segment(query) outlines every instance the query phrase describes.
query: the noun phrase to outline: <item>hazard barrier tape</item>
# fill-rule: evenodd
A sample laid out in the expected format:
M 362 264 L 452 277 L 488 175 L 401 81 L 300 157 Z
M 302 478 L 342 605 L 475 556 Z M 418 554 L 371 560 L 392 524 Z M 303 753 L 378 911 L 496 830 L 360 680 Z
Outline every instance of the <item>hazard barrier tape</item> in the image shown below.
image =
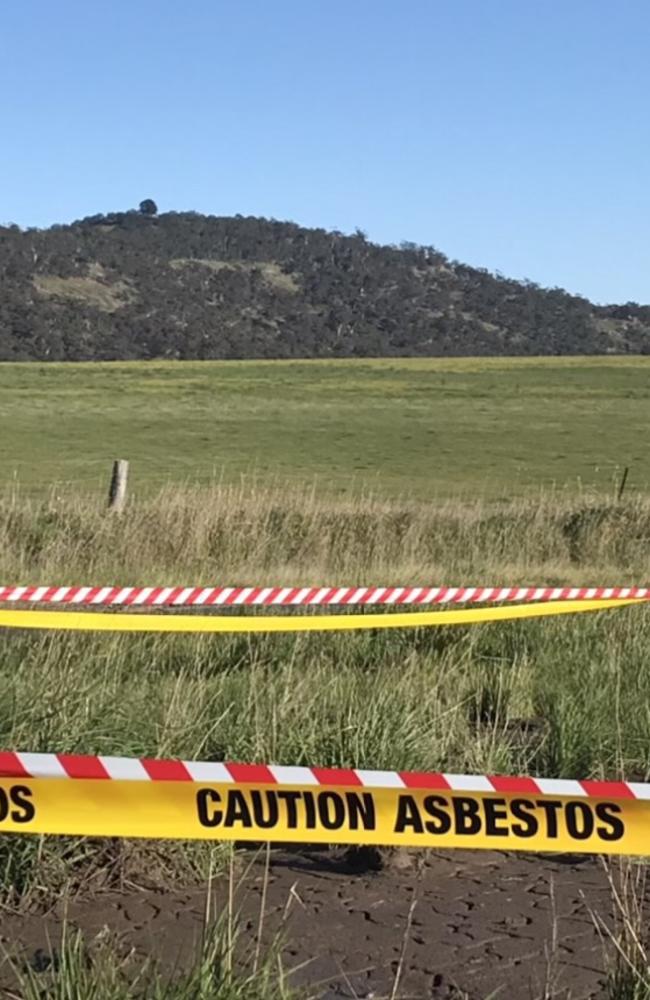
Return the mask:
M 341 631 L 446 626 L 519 619 L 529 619 L 604 610 L 647 602 L 637 599 L 570 601 L 483 608 L 470 608 L 430 612 L 411 612 L 391 614 L 349 614 L 290 616 L 247 616 L 154 615 L 140 614 L 26 610 L 22 611 L 0 610 L 0 628 L 41 629 L 64 631 L 93 631 L 181 633 L 243 633 Z
M 0 602 L 47 603 L 98 606 L 240 606 L 399 605 L 405 604 L 424 605 L 450 603 L 486 603 L 640 598 L 650 600 L 650 587 L 475 587 L 471 586 L 405 587 L 257 587 L 245 586 L 181 587 L 0 586 Z
M 343 844 L 364 844 L 639 855 L 650 854 L 650 784 L 620 781 L 587 781 L 431 773 L 121 758 L 117 757 L 0 752 L 0 832 L 10 833 Z

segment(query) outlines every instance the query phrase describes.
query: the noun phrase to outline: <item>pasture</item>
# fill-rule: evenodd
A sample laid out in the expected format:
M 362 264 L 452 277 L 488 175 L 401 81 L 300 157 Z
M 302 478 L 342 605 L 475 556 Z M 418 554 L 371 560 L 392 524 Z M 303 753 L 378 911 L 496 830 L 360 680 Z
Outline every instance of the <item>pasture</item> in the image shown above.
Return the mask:
M 0 498 L 0 575 L 3 583 L 175 584 L 648 584 L 650 576 L 650 500 L 643 489 L 649 464 L 650 364 L 636 359 L 510 360 L 0 366 L 1 450 L 5 487 Z M 649 780 L 648 716 L 650 611 L 637 607 L 553 620 L 449 628 L 322 635 L 160 636 L 0 631 L 0 747 L 28 750 L 374 768 Z M 207 845 L 4 836 L 0 841 L 0 893 L 8 952 L 38 937 L 44 918 L 59 930 L 73 915 L 80 932 L 59 943 L 60 955 L 42 974 L 4 963 L 0 986 L 24 998 L 194 997 L 209 1000 L 288 997 L 314 983 L 308 970 L 288 978 L 279 970 L 276 942 L 255 921 L 240 922 L 232 899 L 223 902 L 224 870 L 232 893 L 254 865 L 246 851 Z M 308 959 L 310 945 L 300 943 L 311 927 L 325 941 L 341 918 L 340 893 L 360 893 L 342 961 L 347 963 L 362 938 L 377 952 L 376 995 L 392 994 L 395 955 L 406 940 L 404 894 L 419 891 L 413 875 L 392 875 L 386 937 L 380 941 L 367 914 L 378 885 L 318 874 L 311 885 L 304 858 L 292 869 L 264 869 L 298 919 L 291 955 Z M 639 890 L 624 901 L 622 930 L 607 925 L 619 948 L 602 945 L 588 919 L 580 939 L 609 999 L 648 997 L 633 935 L 644 894 Z M 186 925 L 198 927 L 215 878 L 226 917 L 204 940 L 197 966 L 173 964 Z M 133 463 L 132 494 L 123 514 L 109 516 L 104 509 L 109 460 L 120 455 Z M 487 882 L 503 880 L 510 913 L 535 921 L 528 884 L 504 859 Z M 411 940 L 411 996 L 431 982 L 430 968 Z M 449 996 L 486 996 L 499 975 L 486 952 L 479 993 L 462 990 Z M 563 969 L 566 957 L 543 926 L 538 950 Z M 101 903 L 111 926 L 123 919 L 124 938 L 107 940 L 96 918 Z M 151 927 L 150 966 L 128 950 Z M 173 906 L 170 928 L 138 913 Z M 615 485 L 623 466 L 630 465 L 630 488 L 618 502 Z M 452 880 L 447 902 L 460 926 L 465 918 Z M 434 861 L 421 885 L 439 885 Z M 321 906 L 332 899 L 332 923 L 324 925 Z M 513 930 L 513 948 L 530 946 Z
M 148 495 L 168 483 L 238 483 L 244 477 L 259 484 L 311 484 L 331 494 L 356 495 L 366 492 L 385 497 L 514 497 L 549 490 L 611 494 L 624 466 L 630 466 L 630 488 L 645 488 L 650 478 L 650 358 L 595 358 L 577 359 L 405 359 L 344 361 L 42 364 L 0 364 L 0 467 L 4 483 L 16 481 L 24 492 L 42 496 L 52 486 L 71 485 L 77 490 L 105 490 L 110 460 L 120 456 L 132 461 L 132 488 Z

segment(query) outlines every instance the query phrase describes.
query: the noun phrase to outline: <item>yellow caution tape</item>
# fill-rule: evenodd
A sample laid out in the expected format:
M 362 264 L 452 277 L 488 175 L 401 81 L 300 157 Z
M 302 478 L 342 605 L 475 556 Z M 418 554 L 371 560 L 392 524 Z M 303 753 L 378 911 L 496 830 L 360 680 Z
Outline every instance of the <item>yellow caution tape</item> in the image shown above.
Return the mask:
M 609 799 L 529 794 L 470 793 L 413 789 L 281 786 L 152 781 L 0 778 L 0 832 L 115 837 L 174 838 L 209 840 L 392 845 L 411 847 L 465 848 L 637 855 L 650 854 L 650 801 L 639 799 Z
M 428 626 L 460 625 L 485 622 L 546 617 L 607 609 L 648 602 L 642 599 L 596 599 L 494 607 L 467 608 L 436 611 L 418 612 L 311 615 L 269 616 L 260 615 L 224 616 L 88 612 L 25 610 L 0 610 L 0 627 L 73 631 L 110 631 L 133 632 L 225 633 L 299 632 L 410 628 Z

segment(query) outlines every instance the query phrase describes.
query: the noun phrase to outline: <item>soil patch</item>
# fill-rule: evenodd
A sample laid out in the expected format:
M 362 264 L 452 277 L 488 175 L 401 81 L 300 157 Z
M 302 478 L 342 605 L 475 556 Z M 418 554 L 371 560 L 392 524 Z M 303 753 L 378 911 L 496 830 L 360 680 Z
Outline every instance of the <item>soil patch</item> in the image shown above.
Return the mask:
M 519 855 L 496 852 L 443 852 L 391 857 L 379 872 L 342 852 L 273 850 L 268 871 L 262 853 L 253 862 L 247 853 L 234 897 L 246 947 L 254 946 L 263 891 L 267 891 L 263 935 L 268 941 L 280 931 L 284 942 L 283 955 L 295 983 L 308 986 L 310 996 L 322 998 L 457 998 L 593 998 L 606 996 L 606 942 L 596 928 L 593 914 L 613 926 L 613 897 L 607 874 L 598 859 L 559 855 Z M 81 929 L 89 940 L 104 933 L 140 958 L 154 957 L 170 974 L 189 965 L 196 955 L 206 914 L 206 888 L 192 888 L 185 891 L 133 890 L 81 897 L 59 904 L 47 914 L 4 913 L 1 926 L 3 948 L 19 952 L 34 967 L 45 966 L 61 934 L 65 908 L 68 922 Z M 228 884 L 223 878 L 213 888 L 212 912 L 220 912 L 227 902 Z

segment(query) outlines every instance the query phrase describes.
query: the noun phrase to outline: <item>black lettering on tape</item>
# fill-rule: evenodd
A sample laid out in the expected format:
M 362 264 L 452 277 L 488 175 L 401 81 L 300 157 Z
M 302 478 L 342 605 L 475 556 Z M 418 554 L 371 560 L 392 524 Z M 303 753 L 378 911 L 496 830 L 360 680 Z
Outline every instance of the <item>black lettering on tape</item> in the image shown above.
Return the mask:
M 398 794 L 394 828 L 395 833 L 472 836 L 483 833 L 493 837 L 531 838 L 540 834 L 552 840 L 559 837 L 559 814 L 563 812 L 567 834 L 574 840 L 585 841 L 595 834 L 604 842 L 620 841 L 626 835 L 621 805 L 614 802 L 561 801 L 544 798 L 536 800 L 433 795 L 425 795 L 421 805 L 411 793 Z M 200 788 L 196 794 L 197 817 L 202 827 L 213 828 L 220 826 L 271 829 L 284 822 L 291 831 L 303 825 L 308 830 L 320 826 L 327 830 L 376 830 L 376 805 L 372 793 L 347 791 L 342 794 L 334 791 L 250 790 L 229 789 L 224 807 L 221 794 L 212 788 Z M 30 787 L 17 785 L 7 790 L 0 788 L 0 823 L 10 817 L 15 823 L 27 823 L 34 819 L 36 812 Z
M 345 822 L 345 805 L 341 797 L 338 793 L 331 791 L 323 791 L 318 794 L 318 812 L 321 825 L 328 830 L 337 830 L 342 828 Z
M 348 813 L 349 827 L 352 831 L 360 828 L 366 830 L 376 830 L 376 816 L 374 799 L 371 793 L 367 792 L 362 793 L 346 792 L 345 796 Z
M 296 829 L 298 826 L 298 813 L 297 804 L 300 800 L 302 796 L 301 792 L 293 790 L 277 790 L 277 800 L 286 804 L 287 818 L 287 825 L 288 829 Z
M 455 833 L 458 835 L 475 835 L 481 833 L 481 819 L 479 813 L 479 801 L 465 796 L 461 797 L 455 797 L 452 799 L 455 822 Z
M 483 802 L 485 814 L 485 831 L 487 835 L 498 837 L 507 837 L 510 831 L 507 824 L 508 816 L 508 811 L 506 807 L 506 800 L 502 798 L 494 799 L 486 799 Z M 498 825 L 501 821 L 506 821 L 506 826 Z
M 596 816 L 604 826 L 600 825 L 596 827 L 596 832 L 601 839 L 608 842 L 620 840 L 624 836 L 625 830 L 625 826 L 623 820 L 619 818 L 622 811 L 621 807 L 617 803 L 603 802 L 596 802 L 595 808 Z
M 535 803 L 531 801 L 522 799 L 513 799 L 510 804 L 512 816 L 519 822 L 512 824 L 511 829 L 513 834 L 518 837 L 527 838 L 537 835 L 539 828 L 539 823 L 534 813 Z
M 401 794 L 398 796 L 397 811 L 394 828 L 394 833 L 403 833 L 408 829 L 415 833 L 420 834 L 424 832 L 424 827 L 417 803 L 414 797 L 409 794 Z
M 308 791 L 303 793 L 303 800 L 305 805 L 306 817 L 306 829 L 315 829 L 317 824 L 316 817 L 316 810 L 314 796 L 312 792 Z
M 197 816 L 202 826 L 210 828 L 219 827 L 270 830 L 285 822 L 288 829 L 294 830 L 303 825 L 307 829 L 314 829 L 320 826 L 328 830 L 337 830 L 342 828 L 376 830 L 376 810 L 372 792 L 346 792 L 344 796 L 334 791 L 323 791 L 315 794 L 311 791 L 255 789 L 245 790 L 229 788 L 224 804 L 220 793 L 210 788 L 201 788 L 196 795 Z M 0 789 L 0 817 L 3 808 Z
M 10 800 L 14 808 L 11 809 L 10 815 L 12 820 L 17 823 L 27 823 L 31 821 L 35 818 L 36 812 L 35 806 L 32 800 L 32 791 L 28 786 L 11 786 L 9 794 Z
M 278 800 L 274 790 L 262 792 L 258 790 L 254 790 L 250 792 L 254 821 L 255 825 L 263 829 L 270 829 L 277 826 L 279 817 Z
M 545 815 L 546 823 L 546 836 L 550 839 L 556 839 L 558 836 L 558 825 L 557 816 L 558 812 L 563 807 L 560 801 L 545 799 L 536 800 L 536 806 L 542 809 Z
M 429 795 L 424 798 L 423 805 L 426 812 L 432 819 L 425 822 L 426 829 L 430 834 L 439 835 L 443 835 L 449 833 L 451 826 L 451 819 L 448 812 L 448 802 L 444 797 L 435 795 Z
M 2 788 L 0 788 L 0 823 L 5 821 L 9 814 L 9 797 L 6 791 Z
M 592 835 L 594 830 L 594 819 L 592 811 L 588 803 L 579 801 L 567 803 L 565 809 L 565 817 L 568 834 L 572 839 L 581 840 L 589 839 Z
M 249 829 L 253 827 L 253 821 L 245 793 L 238 789 L 230 789 L 228 793 L 225 824 L 228 828 L 232 827 L 236 824 L 241 824 L 244 828 Z
M 221 810 L 214 808 L 216 804 L 220 804 L 221 800 L 219 793 L 212 789 L 208 788 L 198 790 L 196 797 L 198 818 L 201 825 L 209 828 L 213 828 L 219 826 L 223 818 L 223 814 Z

